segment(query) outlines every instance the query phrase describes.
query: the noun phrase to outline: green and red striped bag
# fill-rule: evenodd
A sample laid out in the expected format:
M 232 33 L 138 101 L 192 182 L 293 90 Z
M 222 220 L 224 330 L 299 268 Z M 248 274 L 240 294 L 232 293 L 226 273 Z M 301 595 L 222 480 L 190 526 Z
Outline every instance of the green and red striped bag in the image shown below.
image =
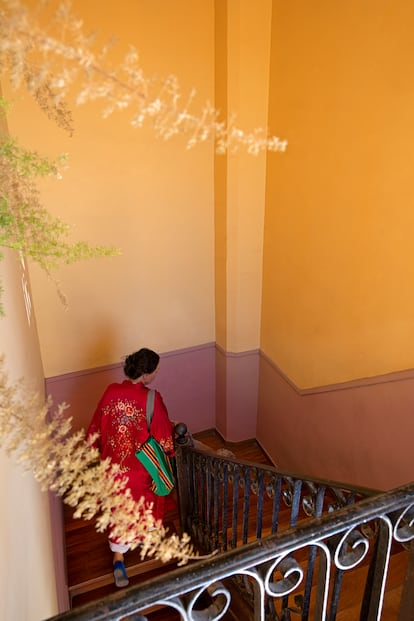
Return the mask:
M 148 439 L 142 444 L 140 448 L 135 454 L 138 459 L 142 463 L 153 479 L 152 489 L 155 494 L 162 496 L 168 495 L 174 487 L 175 481 L 173 470 L 170 458 L 165 453 L 161 446 L 153 436 L 149 435 Z M 148 431 L 150 435 L 150 428 L 153 412 L 155 390 L 149 390 L 147 397 L 146 414 Z

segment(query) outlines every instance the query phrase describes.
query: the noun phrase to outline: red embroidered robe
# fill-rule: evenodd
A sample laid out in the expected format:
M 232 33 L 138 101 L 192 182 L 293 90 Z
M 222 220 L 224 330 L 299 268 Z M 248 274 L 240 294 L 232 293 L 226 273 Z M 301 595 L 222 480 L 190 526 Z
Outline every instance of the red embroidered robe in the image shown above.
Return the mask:
M 129 380 L 124 380 L 121 384 L 115 383 L 108 386 L 97 407 L 87 431 L 87 438 L 98 431 L 99 436 L 95 443 L 100 452 L 102 460 L 109 457 L 111 461 L 120 465 L 121 471 L 128 479 L 128 484 L 133 496 L 137 500 L 142 496 L 149 502 L 153 502 L 153 514 L 156 519 L 163 519 L 165 508 L 165 497 L 156 496 L 151 489 L 151 477 L 139 460 L 135 457 L 135 453 L 148 436 L 146 417 L 146 397 L 149 389 L 140 382 L 134 383 Z M 154 402 L 154 411 L 151 426 L 151 433 L 161 445 L 167 454 L 174 455 L 173 432 L 173 425 L 168 416 L 167 410 L 160 394 L 156 390 Z

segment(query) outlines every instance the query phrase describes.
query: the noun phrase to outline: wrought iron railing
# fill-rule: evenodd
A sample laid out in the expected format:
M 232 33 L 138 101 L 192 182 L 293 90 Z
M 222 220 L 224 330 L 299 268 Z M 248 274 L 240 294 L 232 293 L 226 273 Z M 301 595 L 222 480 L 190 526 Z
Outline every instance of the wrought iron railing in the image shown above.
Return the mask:
M 414 536 L 414 483 L 386 493 L 371 495 L 371 490 L 355 489 L 325 481 L 311 480 L 278 472 L 272 468 L 211 454 L 207 451 L 185 447 L 177 451 L 181 509 L 187 527 L 204 550 L 220 549 L 220 553 L 207 560 L 197 561 L 97 602 L 54 617 L 54 621 L 119 620 L 138 621 L 147 617 L 156 606 L 174 609 L 182 621 L 201 621 L 236 618 L 242 621 L 294 620 L 407 621 L 414 619 L 413 589 L 414 561 L 410 543 Z M 242 612 L 230 617 L 228 611 L 238 606 Z M 249 542 L 253 524 L 256 541 Z M 240 523 L 234 518 L 241 515 Z
M 204 552 L 225 551 L 293 526 L 310 517 L 317 517 L 378 493 L 378 491 L 319 479 L 311 479 L 278 470 L 273 467 L 241 460 L 228 454 L 224 456 L 198 443 L 196 447 L 184 435 L 180 441 L 186 448 L 177 452 L 178 473 L 181 521 L 184 529 Z

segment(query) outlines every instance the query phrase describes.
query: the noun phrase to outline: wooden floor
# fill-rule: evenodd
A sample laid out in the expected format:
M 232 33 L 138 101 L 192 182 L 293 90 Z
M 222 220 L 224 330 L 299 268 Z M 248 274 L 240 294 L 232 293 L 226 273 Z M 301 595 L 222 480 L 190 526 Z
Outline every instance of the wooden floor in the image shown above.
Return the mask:
M 64 508 L 68 582 L 72 608 L 120 591 L 113 585 L 112 564 L 112 555 L 108 546 L 106 535 L 97 533 L 92 521 L 73 520 L 71 508 Z M 384 600 L 384 609 L 381 621 L 395 621 L 398 617 L 398 604 L 400 599 L 402 579 L 405 572 L 406 558 L 404 551 L 397 550 L 401 553 L 392 556 L 387 589 Z M 215 450 L 224 449 L 232 451 L 237 458 L 258 463 L 271 464 L 267 457 L 255 441 L 248 441 L 235 444 L 225 443 L 216 432 L 205 432 L 195 435 L 195 439 Z M 140 561 L 139 551 L 131 551 L 124 557 L 130 579 L 130 585 L 135 585 L 154 576 L 174 568 L 176 564 L 164 565 L 158 561 Z M 354 621 L 359 618 L 356 603 L 359 599 L 356 594 L 364 582 L 363 577 L 365 569 L 361 568 L 360 573 L 354 571 L 346 577 L 347 584 L 341 595 L 343 611 L 337 615 L 337 621 Z M 149 621 L 179 621 L 180 617 L 177 612 L 164 609 L 149 614 Z M 176 507 L 172 506 L 166 516 L 166 525 L 172 533 L 180 528 Z M 227 613 L 223 621 L 243 620 L 243 611 L 235 615 Z

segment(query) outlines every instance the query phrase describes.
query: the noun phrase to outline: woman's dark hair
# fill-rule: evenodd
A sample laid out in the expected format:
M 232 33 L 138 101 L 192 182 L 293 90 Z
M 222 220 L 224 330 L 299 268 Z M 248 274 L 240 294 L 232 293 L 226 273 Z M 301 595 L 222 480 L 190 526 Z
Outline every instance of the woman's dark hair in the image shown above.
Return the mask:
M 124 365 L 124 372 L 127 377 L 131 379 L 136 379 L 140 377 L 144 374 L 150 374 L 154 372 L 159 363 L 160 357 L 156 352 L 146 348 L 143 348 L 138 351 L 126 357 Z

